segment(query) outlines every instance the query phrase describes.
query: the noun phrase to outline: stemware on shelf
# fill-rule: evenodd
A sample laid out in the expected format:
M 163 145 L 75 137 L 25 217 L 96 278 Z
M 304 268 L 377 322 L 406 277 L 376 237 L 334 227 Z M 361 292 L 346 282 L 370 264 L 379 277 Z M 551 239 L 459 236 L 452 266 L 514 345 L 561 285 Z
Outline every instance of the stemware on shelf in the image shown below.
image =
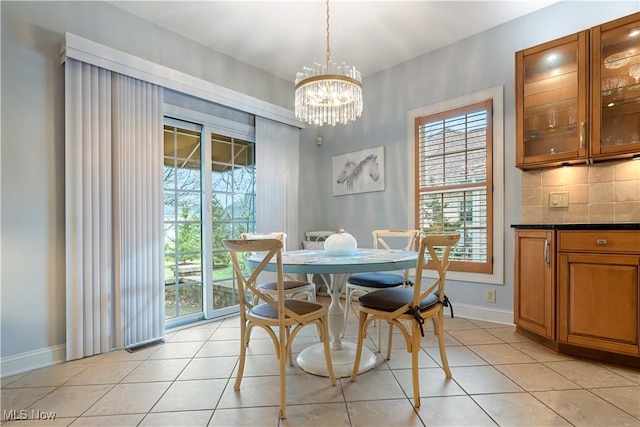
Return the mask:
M 629 76 L 635 79 L 635 83 L 638 84 L 640 81 L 640 62 L 631 65 L 628 70 Z

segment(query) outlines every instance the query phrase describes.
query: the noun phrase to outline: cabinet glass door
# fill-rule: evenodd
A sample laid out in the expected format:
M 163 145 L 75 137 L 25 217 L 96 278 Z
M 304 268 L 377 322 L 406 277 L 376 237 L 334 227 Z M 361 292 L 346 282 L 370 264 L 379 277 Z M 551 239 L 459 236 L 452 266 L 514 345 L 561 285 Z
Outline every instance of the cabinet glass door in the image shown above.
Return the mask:
M 594 126 L 593 133 L 593 156 L 618 157 L 640 153 L 640 14 L 635 14 L 592 29 L 593 81 L 592 89 Z
M 586 33 L 583 32 L 524 51 L 519 62 L 519 74 L 522 79 L 522 85 L 519 89 L 522 103 L 522 116 L 519 128 L 519 137 L 521 141 L 521 150 L 519 161 L 524 164 L 537 163 L 556 163 L 573 162 L 586 158 L 587 153 L 585 136 L 586 98 Z

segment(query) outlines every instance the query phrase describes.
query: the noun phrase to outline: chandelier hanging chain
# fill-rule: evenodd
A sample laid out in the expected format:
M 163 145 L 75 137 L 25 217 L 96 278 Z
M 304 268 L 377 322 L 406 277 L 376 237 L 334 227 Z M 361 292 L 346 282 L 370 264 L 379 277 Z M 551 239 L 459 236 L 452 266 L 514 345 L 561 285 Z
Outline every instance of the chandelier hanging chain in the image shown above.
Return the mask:
M 329 67 L 331 54 L 330 47 L 330 13 L 329 0 L 327 0 L 326 3 L 326 26 L 327 32 L 326 43 L 327 49 L 326 54 L 326 58 L 327 70 Z

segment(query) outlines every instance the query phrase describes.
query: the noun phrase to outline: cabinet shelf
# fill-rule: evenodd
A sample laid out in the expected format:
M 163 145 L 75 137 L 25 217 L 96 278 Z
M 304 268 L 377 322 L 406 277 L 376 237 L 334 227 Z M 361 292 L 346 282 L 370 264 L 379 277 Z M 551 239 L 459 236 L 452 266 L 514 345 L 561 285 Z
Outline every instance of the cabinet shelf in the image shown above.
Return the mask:
M 537 141 L 548 138 L 557 139 L 564 139 L 568 136 L 573 135 L 577 132 L 578 125 L 576 124 L 557 126 L 552 129 L 547 128 L 535 129 L 530 130 L 525 136 L 524 141 L 529 143 Z

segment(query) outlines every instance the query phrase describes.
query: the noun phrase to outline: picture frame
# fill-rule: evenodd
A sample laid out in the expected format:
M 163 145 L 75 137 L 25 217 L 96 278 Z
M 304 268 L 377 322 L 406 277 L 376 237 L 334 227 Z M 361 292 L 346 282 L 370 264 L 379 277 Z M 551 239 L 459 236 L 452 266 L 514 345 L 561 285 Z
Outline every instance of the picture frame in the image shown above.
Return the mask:
M 385 182 L 384 146 L 367 149 L 332 157 L 332 169 L 333 195 L 338 196 L 361 193 L 381 191 L 385 191 Z

